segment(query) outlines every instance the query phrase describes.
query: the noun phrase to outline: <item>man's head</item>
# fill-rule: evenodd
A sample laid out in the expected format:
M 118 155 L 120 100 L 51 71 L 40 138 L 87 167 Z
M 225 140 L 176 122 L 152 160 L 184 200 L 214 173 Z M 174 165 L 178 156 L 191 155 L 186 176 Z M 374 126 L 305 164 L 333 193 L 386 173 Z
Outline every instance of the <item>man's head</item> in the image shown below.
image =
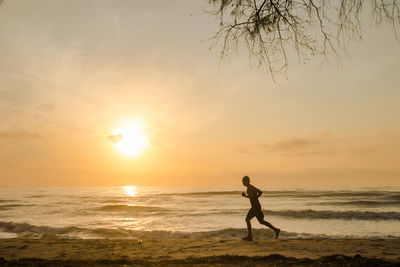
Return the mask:
M 250 183 L 250 178 L 248 176 L 244 176 L 242 179 L 242 182 L 244 186 L 248 186 Z

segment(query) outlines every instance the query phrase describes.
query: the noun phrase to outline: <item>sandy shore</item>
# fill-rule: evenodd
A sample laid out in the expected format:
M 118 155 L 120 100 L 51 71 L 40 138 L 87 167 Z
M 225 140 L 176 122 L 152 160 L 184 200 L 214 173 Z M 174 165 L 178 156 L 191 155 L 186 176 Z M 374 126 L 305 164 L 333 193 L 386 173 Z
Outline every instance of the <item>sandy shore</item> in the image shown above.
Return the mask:
M 340 265 L 346 264 L 350 265 L 365 264 L 395 266 L 400 263 L 400 240 L 388 239 L 299 239 L 295 240 L 283 239 L 279 240 L 269 239 L 250 242 L 238 240 L 190 239 L 146 239 L 141 242 L 137 240 L 108 240 L 104 239 L 88 240 L 12 239 L 0 239 L 0 266 L 24 265 L 29 266 L 43 265 L 62 266 L 83 266 L 87 265 L 110 266 L 121 266 L 125 265 L 144 266 L 154 265 L 163 266 L 167 265 L 174 266 L 207 266 L 212 264 L 218 266 L 259 266 L 269 263 L 273 265 L 292 265 L 311 266 L 323 263 L 327 264 Z

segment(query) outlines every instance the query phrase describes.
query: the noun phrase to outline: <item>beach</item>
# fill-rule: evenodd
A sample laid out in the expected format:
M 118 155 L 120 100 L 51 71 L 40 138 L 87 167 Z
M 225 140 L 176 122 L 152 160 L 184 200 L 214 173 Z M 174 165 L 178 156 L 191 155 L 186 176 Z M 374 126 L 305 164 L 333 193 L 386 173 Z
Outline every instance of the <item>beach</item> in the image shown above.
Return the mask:
M 156 265 L 192 265 L 206 266 L 210 265 L 255 266 L 267 263 L 279 265 L 297 265 L 312 266 L 322 262 L 336 264 L 375 263 L 393 265 L 400 264 L 400 240 L 396 239 L 289 239 L 276 240 L 272 239 L 257 240 L 250 242 L 239 240 L 209 239 L 148 239 L 140 240 L 102 239 L 80 240 L 22 239 L 0 239 L 0 261 L 2 266 L 15 265 L 43 265 L 66 266 L 93 265 L 97 266 L 110 265 L 126 266 L 133 265 L 137 266 Z
M 280 188 L 265 190 L 260 200 L 264 209 L 265 219 L 281 229 L 279 239 L 275 240 L 273 231 L 258 223 L 255 218 L 252 222 L 254 242 L 240 240 L 248 234 L 244 219 L 249 207 L 248 200 L 240 196 L 242 188 L 201 188 L 129 187 L 27 188 L 2 188 L 0 202 L 0 266 L 195 266 L 263 266 L 267 264 L 278 266 L 335 266 L 339 265 L 358 266 L 395 266 L 400 263 L 400 222 L 399 189 L 395 188 L 311 189 Z

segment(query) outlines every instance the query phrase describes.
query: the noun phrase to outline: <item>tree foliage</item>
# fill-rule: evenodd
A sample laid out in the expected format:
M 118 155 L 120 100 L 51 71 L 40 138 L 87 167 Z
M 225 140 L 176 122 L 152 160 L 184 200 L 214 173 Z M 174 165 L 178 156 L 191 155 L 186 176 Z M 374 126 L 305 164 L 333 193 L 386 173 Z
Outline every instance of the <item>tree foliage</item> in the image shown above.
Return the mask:
M 288 65 L 288 55 L 293 49 L 299 60 L 306 60 L 315 55 L 327 56 L 338 53 L 341 49 L 345 49 L 346 44 L 349 40 L 362 38 L 361 18 L 366 4 L 371 4 L 371 12 L 368 16 L 374 24 L 388 23 L 392 25 L 394 32 L 397 38 L 396 31 L 400 25 L 400 0 L 372 0 L 368 1 L 358 0 L 208 0 L 213 9 L 211 13 L 219 18 L 220 26 L 214 37 L 214 46 L 219 47 L 221 52 L 221 59 L 233 52 L 237 52 L 242 45 L 246 47 L 251 57 L 259 67 L 270 72 L 272 76 L 276 73 L 286 70 Z

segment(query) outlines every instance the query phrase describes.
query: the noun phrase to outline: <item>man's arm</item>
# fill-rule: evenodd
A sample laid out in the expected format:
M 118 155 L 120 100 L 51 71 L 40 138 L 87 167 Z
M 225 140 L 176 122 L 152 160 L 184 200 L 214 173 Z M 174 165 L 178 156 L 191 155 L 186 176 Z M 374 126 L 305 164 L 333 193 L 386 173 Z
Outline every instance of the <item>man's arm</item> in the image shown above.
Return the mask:
M 242 196 L 248 198 L 248 194 L 247 196 L 246 193 L 242 192 Z
M 254 187 L 256 191 L 257 195 L 257 199 L 258 198 L 262 195 L 263 192 L 257 188 Z

